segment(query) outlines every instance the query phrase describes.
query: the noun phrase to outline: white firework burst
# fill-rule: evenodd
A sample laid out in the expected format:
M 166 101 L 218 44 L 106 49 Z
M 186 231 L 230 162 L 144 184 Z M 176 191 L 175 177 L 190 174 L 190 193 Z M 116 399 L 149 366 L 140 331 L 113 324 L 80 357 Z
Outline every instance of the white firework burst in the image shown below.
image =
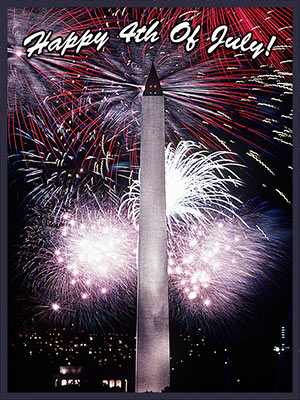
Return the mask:
M 190 224 L 197 221 L 204 230 L 210 221 L 217 215 L 224 217 L 234 215 L 239 218 L 237 212 L 238 208 L 242 202 L 237 197 L 230 193 L 230 188 L 242 185 L 242 181 L 234 170 L 243 166 L 232 159 L 233 153 L 221 151 L 211 153 L 202 146 L 191 141 L 181 141 L 175 150 L 172 144 L 167 145 L 165 156 L 166 184 L 166 207 L 168 228 L 170 232 L 174 226 L 179 226 L 183 224 Z M 133 181 L 129 189 L 129 192 L 123 196 L 122 201 L 121 210 L 127 208 L 128 216 L 137 226 L 139 218 L 140 188 L 140 179 Z
M 219 218 L 212 222 L 207 229 L 203 230 L 201 224 L 194 224 L 188 228 L 169 235 L 168 254 L 168 267 L 171 307 L 182 319 L 186 318 L 191 323 L 199 321 L 203 325 L 209 325 L 222 326 L 222 321 L 235 320 L 237 316 L 253 310 L 253 304 L 259 300 L 259 293 L 263 293 L 266 287 L 271 287 L 283 265 L 282 235 L 286 229 L 278 225 L 274 233 L 274 221 L 257 212 L 243 216 L 244 220 L 251 228 L 247 228 L 236 216 L 230 219 Z
M 127 223 L 119 217 L 115 211 L 95 211 L 87 209 L 80 209 L 80 212 L 74 216 L 70 213 L 63 213 L 63 223 L 60 229 L 60 240 L 54 252 L 56 262 L 69 271 L 70 278 L 74 284 L 84 282 L 92 285 L 96 285 L 96 290 L 102 290 L 111 286 L 121 286 L 127 283 L 123 283 L 131 280 L 133 271 L 135 271 L 136 255 L 136 231 Z
M 121 320 L 127 318 L 133 303 L 132 299 L 135 295 L 136 271 L 136 256 L 137 232 L 127 219 L 118 215 L 117 210 L 114 204 L 93 205 L 80 202 L 71 209 L 59 212 L 51 207 L 47 209 L 35 207 L 30 213 L 30 217 L 24 232 L 24 244 L 20 251 L 20 262 L 26 275 L 26 282 L 32 294 L 39 299 L 39 303 L 43 305 L 44 315 L 58 313 L 63 323 L 80 319 L 80 325 L 97 325 L 111 319 Z

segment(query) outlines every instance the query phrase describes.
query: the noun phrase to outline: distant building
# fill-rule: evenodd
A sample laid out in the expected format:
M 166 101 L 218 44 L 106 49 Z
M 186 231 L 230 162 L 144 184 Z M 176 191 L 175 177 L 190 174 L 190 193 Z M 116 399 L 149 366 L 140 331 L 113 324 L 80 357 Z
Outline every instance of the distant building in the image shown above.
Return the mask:
M 102 383 L 110 388 L 118 387 L 121 389 L 125 389 L 121 391 L 127 392 L 128 390 L 128 380 L 126 379 L 103 379 Z
M 82 366 L 59 366 L 59 374 L 54 374 L 54 386 L 56 390 L 59 390 L 84 387 L 89 387 L 97 388 L 101 391 L 102 388 L 106 389 L 103 391 L 109 391 L 114 389 L 118 389 L 123 392 L 128 392 L 128 379 L 127 379 L 112 372 L 100 374 L 95 371 L 91 372 L 90 368 Z
M 60 366 L 59 369 L 60 369 L 60 373 L 54 376 L 55 388 L 57 388 L 65 386 L 78 386 L 82 383 L 85 378 L 85 374 L 83 372 L 83 367 L 79 366 Z

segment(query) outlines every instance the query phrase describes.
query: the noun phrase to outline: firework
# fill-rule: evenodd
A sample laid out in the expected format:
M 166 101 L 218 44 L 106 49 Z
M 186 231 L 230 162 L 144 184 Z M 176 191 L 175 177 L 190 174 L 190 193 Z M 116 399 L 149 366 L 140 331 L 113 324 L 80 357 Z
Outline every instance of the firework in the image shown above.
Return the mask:
M 292 86 L 286 80 L 286 73 L 269 71 L 263 74 L 259 68 L 244 66 L 242 61 L 224 59 L 199 61 L 194 54 L 184 58 L 179 48 L 168 43 L 152 45 L 150 49 L 145 44 L 145 49 L 126 47 L 119 41 L 119 48 L 117 53 L 112 49 L 109 53 L 95 54 L 91 62 L 82 61 L 77 66 L 79 76 L 78 81 L 82 81 L 83 91 L 71 91 L 74 96 L 72 111 L 73 118 L 78 118 L 79 112 L 82 119 L 86 119 L 90 131 L 97 128 L 97 132 L 105 132 L 113 144 L 121 142 L 123 150 L 129 152 L 130 166 L 135 169 L 138 164 L 138 152 L 140 143 L 141 109 L 141 100 L 145 79 L 154 60 L 165 97 L 166 121 L 166 141 L 176 144 L 181 140 L 196 140 L 213 150 L 232 150 L 241 143 L 245 148 L 244 152 L 250 149 L 265 153 L 265 141 L 276 136 L 275 131 L 281 132 L 289 128 L 289 123 L 282 116 L 278 104 L 290 98 Z M 60 100 L 62 104 L 58 113 L 59 125 L 70 117 L 71 111 L 65 108 L 66 99 L 62 95 Z M 48 98 L 47 103 L 55 99 L 55 95 Z M 247 139 L 244 132 L 248 132 Z
M 27 200 L 26 204 L 37 204 L 46 206 L 49 202 L 54 206 L 56 200 L 58 207 L 67 206 L 75 200 L 91 197 L 102 197 L 108 190 L 112 196 L 112 190 L 115 186 L 115 180 L 117 175 L 114 170 L 114 163 L 121 161 L 120 153 L 118 149 L 113 150 L 105 141 L 105 137 L 103 135 L 100 143 L 95 142 L 94 134 L 90 134 L 83 142 L 74 140 L 72 136 L 73 130 L 67 126 L 56 126 L 54 121 L 35 116 L 30 114 L 30 132 L 22 131 L 18 129 L 14 136 L 21 136 L 24 150 L 9 155 L 9 165 L 13 182 L 26 183 Z M 44 137 L 41 138 L 41 131 Z
M 231 158 L 233 154 L 226 152 L 218 152 L 210 153 L 202 146 L 190 141 L 185 142 L 183 141 L 178 144 L 176 150 L 170 143 L 166 149 L 165 163 L 166 173 L 166 207 L 168 227 L 169 231 L 172 231 L 172 227 L 191 224 L 196 221 L 201 225 L 203 230 L 209 225 L 209 221 L 216 217 L 216 215 L 238 215 L 236 212 L 241 201 L 230 192 L 229 188 L 238 187 L 243 183 L 234 170 L 242 166 Z M 129 192 L 123 196 L 121 209 L 127 208 L 129 216 L 137 226 L 139 215 L 139 202 L 140 184 L 139 180 L 134 180 L 129 190 Z
M 66 9 L 30 8 L 16 8 L 14 9 L 8 9 L 8 114 L 9 144 L 11 149 L 15 150 L 24 150 L 23 145 L 22 136 L 14 136 L 17 130 L 28 130 L 31 126 L 30 115 L 36 116 L 51 114 L 51 110 L 46 106 L 46 101 L 50 94 L 56 93 L 60 95 L 62 93 L 69 99 L 66 109 L 71 109 L 72 97 L 71 93 L 74 88 L 78 88 L 75 80 L 77 75 L 74 63 L 74 56 L 67 55 L 64 57 L 52 54 L 42 54 L 35 58 L 30 59 L 26 56 L 26 52 L 22 44 L 25 36 L 37 30 L 53 30 L 55 35 L 63 34 L 67 30 L 68 22 L 65 20 L 68 13 Z M 52 117 L 56 118 L 58 114 L 58 109 L 52 113 Z M 47 145 L 47 139 L 42 134 L 41 139 Z M 58 105 L 55 101 L 53 105 Z
M 28 113 L 36 115 L 50 113 L 58 126 L 66 125 L 69 120 L 78 122 L 76 128 L 72 129 L 72 139 L 84 144 L 92 132 L 96 144 L 100 144 L 105 133 L 105 140 L 110 140 L 112 148 L 121 145 L 123 151 L 128 152 L 130 168 L 138 168 L 141 93 L 152 62 L 155 62 L 166 100 L 166 136 L 168 141 L 176 144 L 181 140 L 193 139 L 199 141 L 212 150 L 226 150 L 240 152 L 248 162 L 257 161 L 262 154 L 269 169 L 276 168 L 278 160 L 274 163 L 273 156 L 280 160 L 282 148 L 291 145 L 290 135 L 291 129 L 289 117 L 281 106 L 289 101 L 292 92 L 291 77 L 291 9 L 205 8 L 201 9 L 179 8 L 111 9 L 91 8 L 57 9 L 41 9 L 38 14 L 35 9 L 19 9 L 11 10 L 9 37 L 12 58 L 10 70 L 11 83 L 9 87 L 9 94 L 16 115 L 9 120 L 10 144 L 18 149 L 22 148 L 22 135 L 15 136 L 16 127 L 24 131 L 24 125 L 28 124 Z M 80 34 L 89 28 L 95 34 L 99 29 L 109 32 L 110 40 L 104 50 L 99 52 L 91 46 L 83 50 L 78 54 L 68 53 L 63 57 L 47 52 L 29 59 L 20 55 L 20 39 L 42 28 L 55 31 L 55 35 L 65 37 L 73 30 Z M 223 47 L 208 57 L 207 50 L 209 36 L 218 24 L 228 24 L 231 34 L 240 36 L 251 30 L 258 41 L 267 42 L 270 25 L 276 34 L 277 42 L 269 58 L 264 56 L 250 63 L 246 54 L 234 54 Z M 120 31 L 133 20 L 138 20 L 140 25 L 149 24 L 156 20 L 160 21 L 160 40 L 156 43 L 139 44 L 131 43 L 127 44 L 117 36 Z M 188 21 L 193 28 L 200 25 L 199 44 L 191 53 L 185 53 L 183 44 L 177 45 L 171 43 L 169 39 L 170 30 L 181 21 Z M 99 155 L 90 141 L 89 154 Z M 22 106 L 21 99 L 29 98 L 26 106 Z M 34 106 L 30 100 L 36 98 L 38 106 Z M 26 89 L 30 96 L 22 94 L 22 88 Z M 28 76 L 29 82 L 24 83 L 23 76 Z M 18 82 L 18 90 L 13 86 L 14 82 Z M 43 76 L 44 63 L 48 66 Z M 272 148 L 266 149 L 266 141 Z M 47 144 L 41 134 L 40 140 Z M 24 19 L 29 24 L 20 24 Z M 256 152 L 259 156 L 254 157 L 252 152 Z
M 187 324 L 194 325 L 198 323 L 205 327 L 221 327 L 225 321 L 230 323 L 236 320 L 237 315 L 250 314 L 257 302 L 261 301 L 261 295 L 265 295 L 268 290 L 274 291 L 274 282 L 282 282 L 280 275 L 286 262 L 286 256 L 284 256 L 283 239 L 287 240 L 288 228 L 283 225 L 271 215 L 254 212 L 243 216 L 243 220 L 247 222 L 248 227 L 235 217 L 230 219 L 216 218 L 205 231 L 200 224 L 195 224 L 186 229 L 182 229 L 169 237 L 169 250 L 168 255 L 169 281 L 171 305 L 173 312 Z
M 61 239 L 62 245 L 56 248 L 54 252 L 57 264 L 63 263 L 70 272 L 70 276 L 75 282 L 78 276 L 90 283 L 94 282 L 99 286 L 103 283 L 104 287 L 100 290 L 105 294 L 110 283 L 120 285 L 131 279 L 132 268 L 135 264 L 136 250 L 135 246 L 136 242 L 136 238 L 135 231 L 113 214 L 105 215 L 105 213 L 92 213 L 89 211 L 80 209 L 80 214 L 74 218 L 67 213 L 63 214 L 64 223 L 61 229 Z
M 55 212 L 51 209 L 42 209 L 36 208 L 30 211 L 31 216 L 24 231 L 24 244 L 20 253 L 30 291 L 39 299 L 39 303 L 43 305 L 43 314 L 56 312 L 62 315 L 62 320 L 78 318 L 81 314 L 82 324 L 92 320 L 91 314 L 95 311 L 95 320 L 92 325 L 102 324 L 104 319 L 114 318 L 120 321 L 132 305 L 132 298 L 134 294 L 136 277 L 136 252 L 137 236 L 136 231 L 125 219 L 118 216 L 115 207 L 107 204 L 102 207 L 94 205 L 77 204 L 72 210 Z M 115 316 L 116 311 L 119 306 L 119 310 Z
M 118 216 L 115 206 L 102 208 L 81 204 L 71 210 L 66 210 L 58 214 L 49 209 L 40 211 L 37 207 L 32 212 L 24 233 L 24 244 L 20 252 L 20 262 L 26 275 L 26 281 L 30 291 L 40 305 L 35 316 L 36 321 L 50 318 L 57 323 L 67 324 L 76 322 L 83 327 L 98 328 L 114 321 L 122 323 L 134 315 L 136 302 L 136 282 L 137 274 L 136 259 L 137 231 L 124 216 Z M 238 322 L 238 316 L 245 315 L 250 318 L 256 304 L 283 282 L 283 274 L 288 258 L 286 250 L 290 234 L 288 225 L 274 212 L 249 211 L 242 214 L 242 219 L 235 216 L 224 218 L 218 215 L 204 226 L 197 222 L 180 227 L 176 224 L 168 235 L 168 257 L 169 299 L 172 316 L 186 327 L 192 329 L 199 324 L 207 330 L 217 331 L 226 323 Z

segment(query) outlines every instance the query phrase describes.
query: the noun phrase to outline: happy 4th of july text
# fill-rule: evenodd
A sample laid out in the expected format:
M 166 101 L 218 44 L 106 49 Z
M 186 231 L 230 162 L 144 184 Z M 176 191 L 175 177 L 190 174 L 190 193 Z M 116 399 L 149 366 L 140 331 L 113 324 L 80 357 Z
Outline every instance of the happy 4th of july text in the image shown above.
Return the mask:
M 42 30 L 35 32 L 24 38 L 23 42 L 28 58 L 35 54 L 42 54 L 44 50 L 51 52 L 57 52 L 62 56 L 69 50 L 74 49 L 75 53 L 79 53 L 82 48 L 89 46 L 95 46 L 98 51 L 102 50 L 105 45 L 110 39 L 108 31 L 99 31 L 95 33 L 88 29 L 80 35 L 73 31 L 66 37 L 54 36 L 52 39 L 53 31 L 48 31 Z M 263 53 L 268 57 L 276 40 L 276 36 L 271 36 L 268 43 L 264 43 L 253 38 L 252 32 L 249 32 L 242 36 L 230 36 L 229 28 L 225 25 L 220 25 L 212 31 L 209 39 L 211 43 L 206 50 L 209 55 L 222 46 L 228 49 L 236 50 L 240 52 L 250 52 L 253 60 Z M 133 22 L 122 29 L 119 33 L 119 38 L 128 43 L 132 41 L 136 43 L 147 42 L 153 43 L 159 40 L 160 36 L 158 31 L 160 22 L 157 21 L 148 26 L 144 25 L 139 27 L 138 22 Z M 184 44 L 186 52 L 191 52 L 199 41 L 200 24 L 193 29 L 188 21 L 177 24 L 171 31 L 169 35 L 171 41 L 175 44 Z

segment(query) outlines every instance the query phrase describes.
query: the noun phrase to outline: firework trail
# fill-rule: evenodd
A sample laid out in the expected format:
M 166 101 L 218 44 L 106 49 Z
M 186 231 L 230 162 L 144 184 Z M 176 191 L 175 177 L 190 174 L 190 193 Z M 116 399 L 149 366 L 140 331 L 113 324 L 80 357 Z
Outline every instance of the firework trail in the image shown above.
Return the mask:
M 183 57 L 179 47 L 165 43 L 159 46 L 154 44 L 144 52 L 135 47 L 122 49 L 122 43 L 118 42 L 119 49 L 113 49 L 108 53 L 95 54 L 92 61 L 83 63 L 77 67 L 84 89 L 76 94 L 77 102 L 72 109 L 72 116 L 76 118 L 79 112 L 87 121 L 87 126 L 91 130 L 97 127 L 109 137 L 113 145 L 121 141 L 123 150 L 129 152 L 131 169 L 138 165 L 140 133 L 141 98 L 146 77 L 154 60 L 165 96 L 166 122 L 166 141 L 176 144 L 181 140 L 190 139 L 200 141 L 212 150 L 232 150 L 240 144 L 245 147 L 244 153 L 250 149 L 267 154 L 268 159 L 272 152 L 265 150 L 265 144 L 289 127 L 289 122 L 284 119 L 278 105 L 290 97 L 292 88 L 291 83 L 285 82 L 285 75 L 281 71 L 264 73 L 259 69 L 245 67 L 242 62 L 234 59 L 221 59 L 202 62 L 191 56 Z M 69 118 L 71 111 L 62 109 L 59 113 L 59 124 Z M 276 153 L 277 142 L 273 147 Z
M 68 23 L 66 19 L 68 13 L 66 9 L 26 8 L 8 9 L 8 98 L 8 131 L 13 134 L 8 136 L 10 148 L 14 150 L 23 150 L 22 136 L 16 137 L 14 134 L 17 129 L 22 130 L 29 130 L 30 124 L 30 115 L 43 115 L 45 119 L 49 113 L 52 118 L 57 116 L 58 111 L 56 110 L 52 113 L 46 104 L 48 96 L 52 93 L 57 93 L 58 97 L 54 103 L 57 105 L 59 97 L 63 94 L 68 100 L 67 109 L 71 109 L 70 104 L 72 97 L 72 90 L 78 89 L 76 79 L 76 68 L 74 65 L 74 55 L 68 55 L 61 57 L 57 54 L 42 54 L 34 58 L 28 58 L 22 44 L 25 37 L 34 32 L 42 29 L 46 31 L 53 30 L 53 36 L 55 37 L 68 31 Z M 41 140 L 45 139 L 45 145 L 48 141 L 42 135 Z
M 168 230 L 171 232 L 174 227 L 191 224 L 197 221 L 204 231 L 211 220 L 218 215 L 226 216 L 235 215 L 242 202 L 230 192 L 229 188 L 238 187 L 242 185 L 242 181 L 234 170 L 242 166 L 231 158 L 233 154 L 226 152 L 218 152 L 210 153 L 202 146 L 190 141 L 181 141 L 175 150 L 172 144 L 167 145 L 165 156 L 166 180 L 166 206 Z M 127 209 L 128 217 L 132 220 L 135 225 L 138 225 L 139 213 L 140 184 L 139 180 L 134 180 L 130 187 L 128 192 L 122 198 L 121 210 Z
M 56 200 L 58 207 L 67 206 L 75 200 L 81 200 L 85 197 L 102 196 L 101 192 L 115 190 L 115 180 L 117 175 L 113 169 L 116 162 L 121 163 L 120 151 L 116 150 L 115 153 L 111 153 L 112 149 L 103 136 L 100 143 L 95 142 L 95 133 L 91 133 L 84 143 L 74 141 L 73 130 L 70 126 L 56 126 L 54 121 L 29 114 L 31 132 L 17 130 L 14 136 L 22 136 L 24 150 L 9 155 L 9 165 L 13 183 L 26 184 L 26 204 L 37 204 L 46 206 L 50 202 L 53 206 Z
M 291 72 L 293 42 L 292 33 L 292 17 L 293 11 L 289 8 L 276 9 L 268 7 L 263 8 L 219 8 L 215 9 L 203 8 L 203 15 L 198 14 L 197 20 L 193 19 L 193 24 L 197 24 L 201 21 L 207 24 L 207 31 L 210 32 L 221 24 L 225 24 L 229 26 L 230 32 L 237 33 L 244 35 L 249 32 L 252 32 L 254 38 L 265 43 L 268 42 L 271 29 L 277 37 L 273 51 L 268 57 L 264 52 L 259 61 L 263 69 L 268 64 L 275 70 L 279 70 L 283 72 Z M 209 45 L 205 41 L 206 37 L 200 37 L 202 48 Z M 239 53 L 236 57 L 243 57 Z M 222 47 L 221 52 L 226 51 Z
M 262 129 L 261 124 L 266 125 L 266 130 L 270 129 L 265 118 L 273 119 L 273 129 L 280 131 L 287 125 L 279 115 L 278 104 L 281 100 L 279 96 L 285 92 L 285 99 L 291 94 L 291 84 L 285 84 L 279 72 L 268 74 L 268 79 L 259 71 L 237 65 L 235 60 L 215 60 L 198 63 L 183 58 L 178 49 L 173 47 L 170 58 L 162 62 L 160 57 L 165 58 L 166 51 L 152 51 L 145 53 L 145 60 L 136 61 L 122 64 L 114 54 L 105 58 L 95 56 L 94 62 L 98 61 L 99 65 L 91 66 L 87 65 L 82 68 L 81 79 L 86 78 L 85 85 L 86 89 L 78 94 L 78 110 L 90 120 L 89 127 L 100 126 L 111 138 L 112 142 L 121 141 L 126 150 L 133 153 L 131 162 L 133 166 L 137 165 L 137 152 L 139 148 L 141 100 L 145 79 L 154 58 L 164 93 L 166 114 L 166 137 L 168 142 L 176 143 L 181 140 L 194 139 L 215 150 L 228 149 L 233 146 L 234 140 L 243 142 L 248 147 L 264 152 L 260 139 L 268 140 L 268 134 Z M 246 139 L 241 132 L 241 128 L 249 133 Z M 62 120 L 68 118 L 69 113 L 62 114 Z M 172 70 L 173 64 L 177 65 L 176 70 Z M 138 53 L 134 59 L 142 57 Z M 107 71 L 108 66 L 111 70 Z
M 280 159 L 279 142 L 283 146 L 291 146 L 289 117 L 282 109 L 282 104 L 287 102 L 291 94 L 291 43 L 291 9 L 205 9 L 167 9 L 154 8 L 136 9 L 96 9 L 92 8 L 56 9 L 41 9 L 40 15 L 33 9 L 17 9 L 11 11 L 11 48 L 18 48 L 20 40 L 16 36 L 23 37 L 41 28 L 54 30 L 56 35 L 65 36 L 73 30 L 79 34 L 89 28 L 93 33 L 100 29 L 108 31 L 111 39 L 103 51 L 98 52 L 92 47 L 88 47 L 78 54 L 68 53 L 64 59 L 46 52 L 28 60 L 38 63 L 55 59 L 56 74 L 46 73 L 46 78 L 29 86 L 42 98 L 38 101 L 39 107 L 18 107 L 10 127 L 15 148 L 22 148 L 22 135 L 17 142 L 14 133 L 16 126 L 23 130 L 27 112 L 43 113 L 46 108 L 54 105 L 54 111 L 49 111 L 59 127 L 69 120 L 78 121 L 73 133 L 75 141 L 85 142 L 89 134 L 95 130 L 95 141 L 100 143 L 104 134 L 111 140 L 111 147 L 122 145 L 124 151 L 129 151 L 129 164 L 132 169 L 138 167 L 138 158 L 140 123 L 140 99 L 145 79 L 154 60 L 166 98 L 166 135 L 168 142 L 178 143 L 182 139 L 195 139 L 213 150 L 234 150 L 240 144 L 246 162 L 258 161 L 249 154 L 249 149 L 266 157 L 268 162 L 273 157 Z M 232 35 L 241 35 L 251 31 L 256 39 L 266 42 L 271 25 L 277 36 L 277 46 L 270 57 L 249 62 L 247 55 L 237 54 L 223 47 L 208 58 L 207 52 L 208 38 L 215 27 L 226 22 Z M 140 26 L 159 20 L 161 40 L 153 44 L 127 44 L 116 36 L 120 30 L 136 19 Z M 169 39 L 170 30 L 181 21 L 190 21 L 192 28 L 201 25 L 199 44 L 191 53 L 184 52 L 184 45 L 173 45 Z M 13 78 L 27 75 L 36 80 L 37 72 L 24 70 L 27 64 L 14 54 L 16 65 L 10 69 L 13 82 L 20 81 Z M 51 84 L 46 93 L 39 85 L 48 80 Z M 20 27 L 23 18 L 28 20 L 30 28 Z M 19 99 L 14 87 L 9 87 L 13 98 Z M 267 142 L 273 149 L 264 149 Z

